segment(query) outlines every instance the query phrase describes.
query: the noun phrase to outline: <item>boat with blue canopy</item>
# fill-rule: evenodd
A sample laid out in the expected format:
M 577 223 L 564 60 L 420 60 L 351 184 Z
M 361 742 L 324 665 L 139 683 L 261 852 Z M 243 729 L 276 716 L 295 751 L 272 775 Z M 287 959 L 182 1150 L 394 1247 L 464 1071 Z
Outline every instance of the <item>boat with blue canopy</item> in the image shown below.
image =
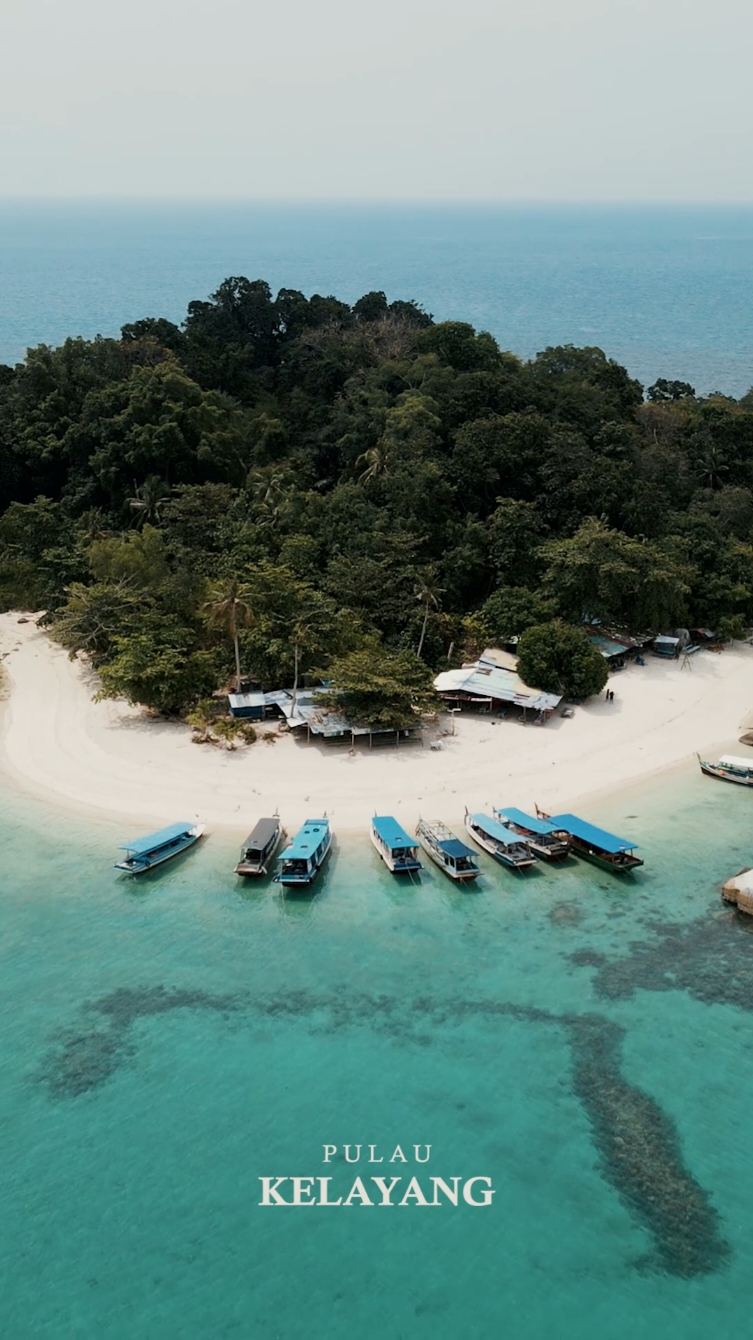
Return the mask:
M 282 853 L 275 881 L 287 887 L 304 887 L 309 885 L 315 877 L 331 849 L 332 835 L 329 821 L 326 817 L 318 819 L 308 819 Z
M 458 882 L 467 882 L 478 878 L 480 871 L 474 853 L 441 821 L 428 821 L 420 820 L 416 832 L 420 842 L 430 859 L 452 879 Z
M 541 816 L 550 820 L 555 826 L 568 834 L 571 850 L 577 855 L 606 870 L 616 873 L 626 873 L 643 865 L 644 861 L 633 854 L 638 844 L 631 840 L 622 838 L 587 822 L 576 815 L 566 814 Z
M 533 865 L 536 858 L 526 842 L 519 835 L 493 817 L 480 813 L 472 814 L 466 811 L 465 820 L 465 828 L 473 840 L 484 850 L 496 860 L 515 870 L 524 870 Z
M 493 810 L 494 816 L 524 839 L 527 845 L 536 856 L 549 861 L 562 860 L 569 856 L 570 848 L 568 835 L 549 820 L 532 816 L 514 806 Z
M 410 836 L 393 816 L 373 816 L 371 827 L 371 841 L 382 859 L 393 874 L 420 872 L 422 866 L 418 856 L 418 845 L 415 839 Z
M 115 863 L 115 868 L 131 875 L 141 874 L 173 858 L 193 845 L 205 832 L 205 825 L 178 822 L 143 837 L 121 845 L 119 849 L 126 852 L 126 858 Z

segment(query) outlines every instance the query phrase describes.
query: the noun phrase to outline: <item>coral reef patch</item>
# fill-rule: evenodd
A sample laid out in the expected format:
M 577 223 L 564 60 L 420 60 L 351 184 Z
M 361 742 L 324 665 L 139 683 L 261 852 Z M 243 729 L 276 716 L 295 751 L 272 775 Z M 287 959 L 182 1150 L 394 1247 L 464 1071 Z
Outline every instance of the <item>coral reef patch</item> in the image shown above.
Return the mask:
M 135 1026 L 139 1020 L 181 1010 L 209 1010 L 227 1016 L 237 1011 L 279 1022 L 301 1022 L 309 1031 L 330 1033 L 361 1026 L 405 1044 L 429 1046 L 441 1039 L 441 1032 L 468 1018 L 484 1018 L 492 1023 L 505 1017 L 564 1029 L 571 1049 L 574 1090 L 587 1116 L 603 1176 L 654 1241 L 653 1262 L 667 1273 L 685 1278 L 721 1270 L 730 1252 L 721 1234 L 719 1217 L 707 1194 L 684 1165 L 675 1124 L 648 1095 L 630 1084 L 621 1071 L 621 1028 L 599 1015 L 558 1015 L 539 1009 L 480 999 L 422 997 L 411 1000 L 339 990 L 321 994 L 300 990 L 266 996 L 234 995 L 223 996 L 158 986 L 120 989 L 81 1009 L 89 1026 L 60 1035 L 46 1060 L 41 1077 L 52 1097 L 74 1099 L 103 1085 L 135 1054 Z M 611 966 L 598 955 L 599 973 Z

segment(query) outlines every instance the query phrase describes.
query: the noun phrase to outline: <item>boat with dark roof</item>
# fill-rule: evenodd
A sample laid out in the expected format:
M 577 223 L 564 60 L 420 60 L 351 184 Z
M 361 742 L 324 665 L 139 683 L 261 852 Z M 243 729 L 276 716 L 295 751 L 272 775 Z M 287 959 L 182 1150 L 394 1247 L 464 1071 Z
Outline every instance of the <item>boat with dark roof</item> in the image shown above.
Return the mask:
M 260 818 L 252 831 L 245 840 L 241 848 L 240 858 L 235 870 L 238 875 L 246 877 L 265 876 L 268 872 L 270 863 L 284 835 L 279 816 Z
M 205 825 L 178 822 L 140 838 L 121 845 L 120 850 L 126 851 L 126 858 L 115 863 L 114 868 L 131 875 L 141 874 L 177 856 L 195 844 L 205 831 Z
M 480 871 L 474 853 L 441 821 L 428 821 L 420 820 L 415 833 L 430 859 L 452 879 L 458 882 L 467 882 L 478 878 Z
M 547 815 L 537 809 L 539 816 L 549 820 L 559 829 L 567 833 L 571 851 L 576 855 L 610 872 L 624 874 L 644 865 L 644 861 L 633 854 L 638 844 L 592 825 L 573 814 Z
M 393 816 L 375 816 L 372 820 L 370 836 L 373 844 L 382 859 L 393 874 L 420 872 L 422 866 L 418 856 L 418 844 L 402 827 Z
M 497 819 L 523 838 L 526 844 L 537 857 L 549 861 L 565 860 L 570 854 L 570 846 L 567 833 L 559 829 L 549 820 L 532 816 L 514 806 L 501 809 L 494 809 L 493 814 Z
M 515 870 L 525 870 L 534 864 L 536 858 L 525 841 L 516 833 L 496 819 L 481 813 L 472 814 L 466 811 L 465 822 L 466 831 L 477 844 L 496 860 Z
M 281 855 L 275 881 L 287 887 L 306 887 L 312 882 L 323 864 L 331 848 L 332 836 L 329 820 L 326 818 L 307 820 Z

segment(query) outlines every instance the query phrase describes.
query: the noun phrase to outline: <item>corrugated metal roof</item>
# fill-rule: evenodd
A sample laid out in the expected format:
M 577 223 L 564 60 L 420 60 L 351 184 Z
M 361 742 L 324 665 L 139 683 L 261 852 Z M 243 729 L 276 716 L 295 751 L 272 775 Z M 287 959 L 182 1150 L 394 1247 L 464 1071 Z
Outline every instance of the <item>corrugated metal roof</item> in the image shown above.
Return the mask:
M 231 709 L 248 708 L 264 708 L 266 700 L 266 696 L 262 691 L 239 694 L 228 694 L 228 701 Z
M 478 697 L 485 697 L 500 701 L 511 702 L 519 706 L 537 710 L 552 710 L 561 702 L 561 696 L 543 693 L 526 685 L 514 671 L 479 660 L 474 666 L 442 672 L 434 680 L 435 690 L 439 693 L 465 693 Z
M 577 816 L 570 814 L 550 815 L 552 824 L 585 842 L 611 854 L 634 849 L 638 844 L 630 840 L 621 838 L 584 821 Z
M 279 706 L 292 730 L 306 725 L 313 734 L 328 738 L 335 738 L 352 734 L 359 736 L 385 734 L 395 734 L 392 728 L 360 726 L 354 724 L 342 714 L 333 709 L 325 708 L 317 703 L 321 691 L 313 690 L 298 690 L 294 705 L 292 691 L 288 690 L 278 690 L 265 693 L 264 698 L 267 704 Z
M 589 636 L 589 640 L 594 647 L 599 651 L 602 656 L 608 659 L 614 656 L 626 655 L 630 648 L 624 644 L 616 642 L 604 636 L 593 634 Z

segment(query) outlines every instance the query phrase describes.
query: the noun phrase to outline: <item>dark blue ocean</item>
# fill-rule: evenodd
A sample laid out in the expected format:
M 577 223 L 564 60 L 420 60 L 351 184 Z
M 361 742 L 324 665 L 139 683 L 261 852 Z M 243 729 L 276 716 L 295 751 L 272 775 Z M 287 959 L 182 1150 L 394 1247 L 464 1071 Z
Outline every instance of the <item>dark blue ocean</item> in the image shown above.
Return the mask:
M 188 300 L 205 297 L 229 274 L 266 278 L 270 284 L 355 299 L 368 289 L 384 289 L 389 298 L 415 298 L 439 319 L 458 318 L 491 331 L 503 346 L 527 357 L 552 343 L 598 344 L 648 386 L 658 376 L 688 380 L 703 394 L 715 389 L 738 397 L 753 385 L 753 207 L 482 206 L 414 205 L 357 206 L 87 203 L 0 204 L 0 361 L 16 362 L 30 344 L 61 342 L 67 335 L 116 335 L 121 324 L 149 314 L 182 320 Z

